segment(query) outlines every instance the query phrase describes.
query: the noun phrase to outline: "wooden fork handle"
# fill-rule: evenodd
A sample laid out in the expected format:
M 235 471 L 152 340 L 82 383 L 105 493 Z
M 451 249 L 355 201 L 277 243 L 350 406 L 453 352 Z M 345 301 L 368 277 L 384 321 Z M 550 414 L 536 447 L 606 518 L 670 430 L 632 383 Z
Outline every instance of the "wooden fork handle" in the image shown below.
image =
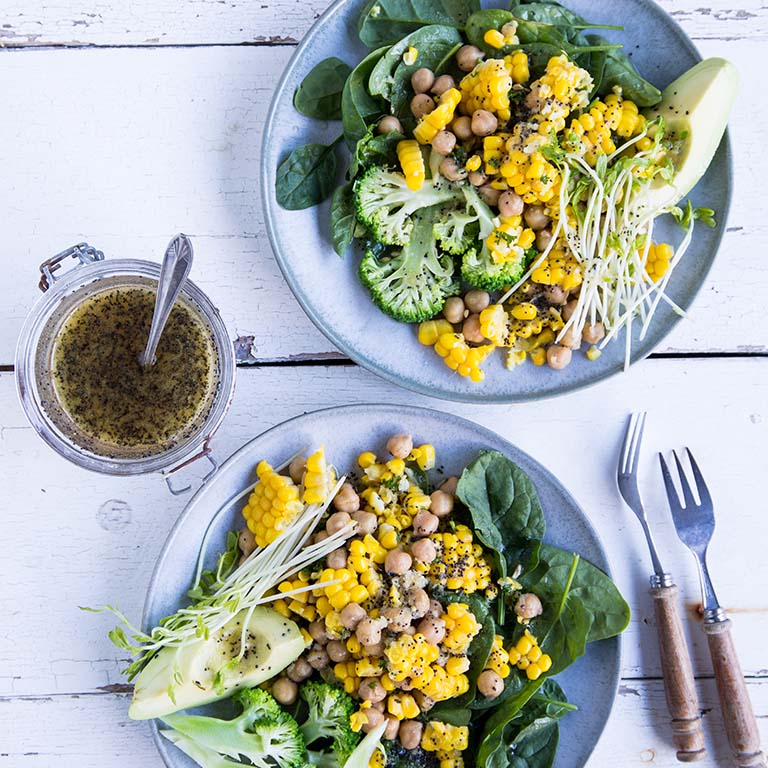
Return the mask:
M 677 759 L 682 762 L 691 762 L 702 760 L 706 755 L 700 710 L 691 662 L 677 605 L 677 585 L 654 587 L 649 592 L 653 597 L 667 705 L 671 718 L 673 737 L 677 750 Z
M 742 768 L 760 768 L 766 765 L 765 758 L 760 748 L 760 740 L 758 728 L 746 685 L 731 634 L 731 620 L 702 625 L 707 637 L 727 736 L 738 766 Z

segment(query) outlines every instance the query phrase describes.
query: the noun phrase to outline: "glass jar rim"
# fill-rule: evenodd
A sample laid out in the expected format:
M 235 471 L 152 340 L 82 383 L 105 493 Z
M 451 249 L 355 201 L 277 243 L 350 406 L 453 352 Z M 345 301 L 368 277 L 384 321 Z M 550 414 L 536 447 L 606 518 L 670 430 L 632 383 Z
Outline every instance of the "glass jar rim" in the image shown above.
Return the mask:
M 220 313 L 205 293 L 192 280 L 186 279 L 181 294 L 198 311 L 209 328 L 219 359 L 219 382 L 210 410 L 198 429 L 167 450 L 139 458 L 113 458 L 99 455 L 79 446 L 58 429 L 38 398 L 35 370 L 39 340 L 54 312 L 67 297 L 91 284 L 96 284 L 104 278 L 141 277 L 158 280 L 161 266 L 154 262 L 136 259 L 109 259 L 75 267 L 57 279 L 37 301 L 26 317 L 16 348 L 15 375 L 18 394 L 27 419 L 41 438 L 58 453 L 75 464 L 89 470 L 112 475 L 136 475 L 171 470 L 175 465 L 182 464 L 205 446 L 221 424 L 231 402 L 235 381 L 235 362 L 234 347 Z

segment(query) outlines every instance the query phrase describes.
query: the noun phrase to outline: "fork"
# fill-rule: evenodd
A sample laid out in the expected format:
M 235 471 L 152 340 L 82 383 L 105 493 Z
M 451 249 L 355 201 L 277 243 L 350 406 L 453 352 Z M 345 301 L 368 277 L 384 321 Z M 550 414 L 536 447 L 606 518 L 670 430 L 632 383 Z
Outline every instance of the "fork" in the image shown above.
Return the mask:
M 661 469 L 672 515 L 678 536 L 694 555 L 698 565 L 704 610 L 703 615 L 703 629 L 707 636 L 727 736 L 738 766 L 742 768 L 756 768 L 767 765 L 760 747 L 759 732 L 746 685 L 731 636 L 731 622 L 718 602 L 708 571 L 706 560 L 707 549 L 715 527 L 713 503 L 701 472 L 690 451 L 686 449 L 699 500 L 697 504 L 678 454 L 673 452 L 683 496 L 682 504 L 663 454 L 659 454 Z
M 677 605 L 677 588 L 670 574 L 663 569 L 651 534 L 639 490 L 637 475 L 638 462 L 646 415 L 642 413 L 630 416 L 618 466 L 617 479 L 619 490 L 625 502 L 634 512 L 640 522 L 649 547 L 654 573 L 650 578 L 650 593 L 653 598 L 667 706 L 670 714 L 674 742 L 677 748 L 677 759 L 682 762 L 693 762 L 703 759 L 706 755 L 698 697 L 695 685 L 692 666 Z

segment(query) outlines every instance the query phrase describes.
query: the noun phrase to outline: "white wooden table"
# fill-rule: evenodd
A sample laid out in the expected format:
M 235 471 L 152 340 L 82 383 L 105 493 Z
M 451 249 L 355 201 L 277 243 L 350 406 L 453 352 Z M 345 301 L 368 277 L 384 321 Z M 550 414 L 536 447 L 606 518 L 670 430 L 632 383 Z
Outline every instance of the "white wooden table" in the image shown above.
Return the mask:
M 650 451 L 689 444 L 701 462 L 716 498 L 719 525 L 711 551 L 712 576 L 735 623 L 735 636 L 763 734 L 768 747 L 768 585 L 766 477 L 768 473 L 768 280 L 764 184 L 768 171 L 764 53 L 768 39 L 768 9 L 757 0 L 665 0 L 664 4 L 706 55 L 726 56 L 742 71 L 742 90 L 731 125 L 736 175 L 735 197 L 720 256 L 692 312 L 650 360 L 594 389 L 540 404 L 484 407 L 446 404 L 397 389 L 347 362 L 307 320 L 281 279 L 266 239 L 257 179 L 261 129 L 273 88 L 296 43 L 325 7 L 325 0 L 183 0 L 174 3 L 155 0 L 0 0 L 0 150 L 2 173 L 0 208 L 0 475 L 2 479 L 0 551 L 0 767 L 161 766 L 146 726 L 127 719 L 128 693 L 119 673 L 126 660 L 105 638 L 110 620 L 77 610 L 117 599 L 129 615 L 139 617 L 153 563 L 185 499 L 171 497 L 159 479 L 109 479 L 71 467 L 38 441 L 17 404 L 13 376 L 14 344 L 23 319 L 37 295 L 37 265 L 63 247 L 84 238 L 112 256 L 157 259 L 170 235 L 180 229 L 195 237 L 195 279 L 221 309 L 234 337 L 253 337 L 242 351 L 235 401 L 214 445 L 222 458 L 273 423 L 315 408 L 362 401 L 409 402 L 445 409 L 492 427 L 553 469 L 579 500 L 602 536 L 619 585 L 634 609 L 624 643 L 622 681 L 614 712 L 590 766 L 675 765 L 665 710 L 647 580 L 649 561 L 638 526 L 616 498 L 613 475 L 625 414 L 645 407 L 650 413 L 645 466 L 647 496 L 663 555 L 681 584 L 711 757 L 707 765 L 727 765 L 728 759 L 708 655 L 695 619 L 699 597 L 693 561 L 675 538 Z M 562 449 L 546 450 L 541 434 L 559 434 Z

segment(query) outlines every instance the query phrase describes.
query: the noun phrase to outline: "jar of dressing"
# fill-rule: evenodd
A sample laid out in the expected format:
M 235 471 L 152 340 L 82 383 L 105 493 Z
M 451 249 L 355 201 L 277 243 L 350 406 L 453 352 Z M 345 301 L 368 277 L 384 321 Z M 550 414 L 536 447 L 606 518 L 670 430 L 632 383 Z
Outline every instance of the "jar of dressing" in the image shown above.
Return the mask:
M 160 340 L 154 365 L 143 369 L 137 361 L 149 333 L 160 271 L 158 263 L 133 259 L 104 260 L 104 254 L 83 242 L 42 263 L 40 287 L 44 293 L 25 321 L 16 350 L 16 385 L 27 418 L 44 441 L 65 458 L 86 469 L 114 475 L 128 475 L 158 472 L 168 475 L 204 455 L 211 461 L 209 442 L 224 417 L 233 394 L 235 375 L 234 348 L 218 311 L 197 285 L 186 279 Z M 78 265 L 64 271 L 74 259 Z

